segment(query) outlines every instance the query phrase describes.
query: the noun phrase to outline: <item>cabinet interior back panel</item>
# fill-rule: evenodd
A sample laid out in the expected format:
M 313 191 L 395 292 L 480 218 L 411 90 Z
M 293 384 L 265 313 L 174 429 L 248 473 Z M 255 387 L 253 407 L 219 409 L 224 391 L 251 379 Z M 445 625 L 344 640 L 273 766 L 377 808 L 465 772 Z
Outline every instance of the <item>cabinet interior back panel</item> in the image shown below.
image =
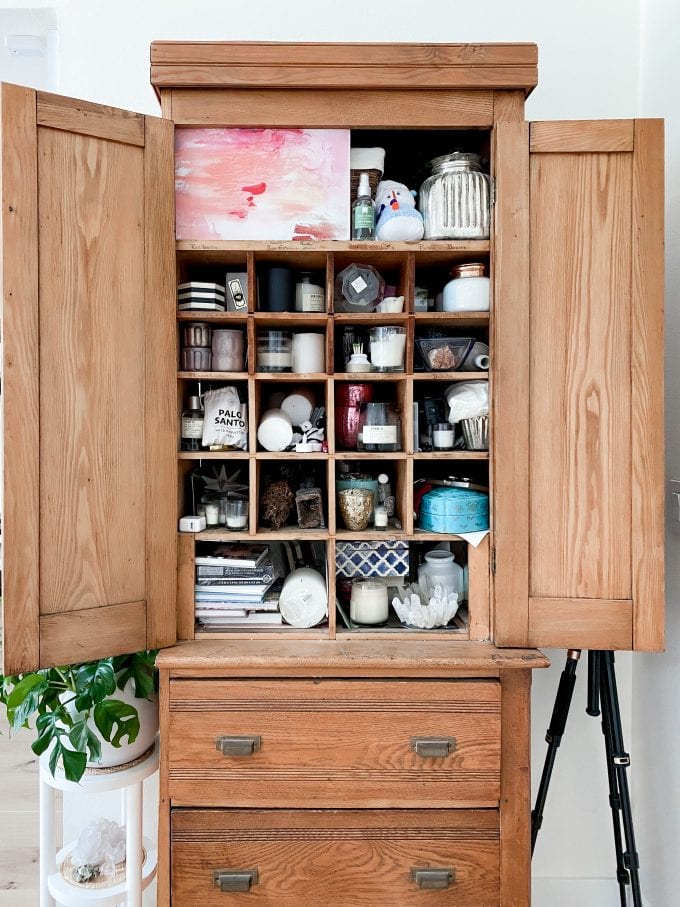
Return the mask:
M 40 327 L 40 499 L 41 521 L 40 554 L 41 613 L 56 613 L 90 608 L 102 603 L 127 602 L 144 599 L 144 212 L 143 149 L 135 146 L 39 127 L 38 144 Z
M 632 154 L 532 154 L 531 176 L 530 453 L 530 595 L 538 597 L 627 599 L 631 597 L 631 447 L 630 433 L 631 207 Z

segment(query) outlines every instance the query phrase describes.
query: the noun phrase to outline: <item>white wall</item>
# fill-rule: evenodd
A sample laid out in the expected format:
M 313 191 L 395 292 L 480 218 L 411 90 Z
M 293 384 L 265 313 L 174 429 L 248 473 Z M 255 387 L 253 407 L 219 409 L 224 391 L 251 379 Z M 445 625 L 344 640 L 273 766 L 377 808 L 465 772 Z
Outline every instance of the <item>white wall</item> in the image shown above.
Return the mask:
M 159 112 L 149 81 L 149 44 L 153 39 L 257 40 L 535 41 L 539 46 L 539 86 L 528 101 L 527 116 L 534 119 L 628 117 L 639 113 L 640 57 L 642 49 L 644 113 L 669 116 L 669 138 L 680 126 L 670 101 L 676 93 L 670 71 L 677 71 L 678 21 L 673 0 L 574 0 L 562 5 L 544 0 L 488 0 L 482 5 L 445 0 L 429 0 L 414 17 L 414 4 L 405 0 L 346 0 L 341 4 L 326 4 L 313 0 L 251 0 L 247 3 L 196 0 L 190 5 L 180 0 L 57 0 L 53 3 L 15 2 L 14 7 L 57 6 L 59 14 L 58 90 L 62 93 L 151 113 Z M 572 715 L 558 760 L 546 817 L 534 860 L 535 907 L 579 903 L 587 907 L 615 907 L 619 902 L 613 878 L 613 856 L 600 723 L 585 716 L 585 663 L 580 668 Z M 675 658 L 680 620 L 670 615 L 670 658 L 635 658 L 635 736 L 630 735 L 632 657 L 619 656 L 618 666 L 627 742 L 637 769 L 634 788 L 639 812 L 643 886 L 650 891 L 649 907 L 667 907 L 674 902 L 671 874 L 680 844 L 678 792 L 673 803 L 671 738 L 678 748 L 678 728 L 667 719 L 676 705 L 680 669 Z M 533 703 L 534 774 L 537 779 L 545 749 L 543 741 L 565 652 L 549 653 L 555 666 L 535 675 Z M 678 216 L 670 211 L 669 247 L 679 251 Z M 680 319 L 676 311 L 668 318 L 675 335 L 670 360 L 677 356 Z M 680 389 L 680 366 L 669 362 L 671 387 Z M 671 431 L 674 450 L 679 450 L 680 424 L 677 414 Z M 678 182 L 669 179 L 669 203 L 677 200 Z M 665 780 L 658 788 L 643 759 Z M 680 582 L 676 564 L 672 588 L 677 599 Z M 660 857 L 662 846 L 669 852 L 664 863 Z M 679 280 L 676 265 L 672 286 Z
M 680 750 L 680 724 L 677 719 L 680 696 L 680 525 L 671 522 L 668 508 L 666 557 L 667 575 L 667 650 L 664 656 L 638 656 L 634 664 L 633 720 L 635 732 L 635 754 L 637 769 L 633 774 L 633 789 L 638 825 L 639 849 L 645 876 L 646 907 L 663 907 L 680 902 L 677 878 L 677 862 L 680 849 L 680 812 L 677 755 Z M 666 399 L 667 414 L 666 447 L 667 477 L 680 478 L 680 308 L 678 302 L 680 291 L 680 120 L 675 87 L 680 76 L 680 14 L 675 0 L 644 0 L 641 40 L 641 113 L 645 116 L 662 116 L 666 118 Z

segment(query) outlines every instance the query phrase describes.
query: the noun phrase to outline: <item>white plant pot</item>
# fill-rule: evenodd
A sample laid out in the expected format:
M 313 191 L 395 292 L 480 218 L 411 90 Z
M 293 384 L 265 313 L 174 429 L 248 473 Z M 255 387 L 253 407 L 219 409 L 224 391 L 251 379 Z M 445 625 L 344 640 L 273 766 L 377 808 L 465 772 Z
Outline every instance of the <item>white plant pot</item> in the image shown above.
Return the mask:
M 109 768 L 125 764 L 138 758 L 151 747 L 159 730 L 158 697 L 156 693 L 149 699 L 136 698 L 134 694 L 134 682 L 130 680 L 122 691 L 118 690 L 108 698 L 120 700 L 135 707 L 139 715 L 140 727 L 139 733 L 134 743 L 128 743 L 126 737 L 120 747 L 116 747 L 102 739 L 92 716 L 88 721 L 88 725 L 99 740 L 101 745 L 101 760 L 96 762 L 87 762 L 88 767 L 101 768 Z M 78 714 L 73 708 L 69 709 L 75 721 Z

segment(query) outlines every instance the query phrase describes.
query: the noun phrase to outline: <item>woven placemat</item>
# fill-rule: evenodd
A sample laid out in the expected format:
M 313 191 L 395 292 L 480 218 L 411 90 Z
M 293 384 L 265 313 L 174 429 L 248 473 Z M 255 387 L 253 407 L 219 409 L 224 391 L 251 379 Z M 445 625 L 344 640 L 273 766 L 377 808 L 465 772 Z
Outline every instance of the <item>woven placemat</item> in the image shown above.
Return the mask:
M 115 865 L 113 872 L 107 873 L 103 873 L 95 879 L 85 882 L 78 881 L 76 876 L 77 868 L 73 863 L 70 854 L 65 857 L 61 867 L 61 873 L 64 879 L 75 887 L 83 889 L 101 889 L 111 887 L 124 882 L 126 878 L 126 862 L 124 861 Z M 146 851 L 142 848 L 142 867 L 146 859 Z
M 145 761 L 152 753 L 155 744 L 152 743 L 148 749 L 137 758 L 123 764 L 107 767 L 87 767 L 85 771 L 85 775 L 101 775 L 117 773 L 133 767 Z

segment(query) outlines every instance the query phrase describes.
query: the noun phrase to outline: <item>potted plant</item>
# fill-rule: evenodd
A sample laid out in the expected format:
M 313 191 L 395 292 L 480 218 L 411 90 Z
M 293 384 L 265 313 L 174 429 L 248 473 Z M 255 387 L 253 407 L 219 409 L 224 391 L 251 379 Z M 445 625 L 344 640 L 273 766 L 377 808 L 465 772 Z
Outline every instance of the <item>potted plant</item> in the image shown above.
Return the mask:
M 50 749 L 49 764 L 53 776 L 60 762 L 67 780 L 78 782 L 83 775 L 88 764 L 111 765 L 123 764 L 136 758 L 149 748 L 158 730 L 158 675 L 154 666 L 156 651 L 148 651 L 108 658 L 76 665 L 50 668 L 9 677 L 0 676 L 0 702 L 5 705 L 11 733 L 27 726 L 34 715 L 37 737 L 31 747 L 38 757 Z

